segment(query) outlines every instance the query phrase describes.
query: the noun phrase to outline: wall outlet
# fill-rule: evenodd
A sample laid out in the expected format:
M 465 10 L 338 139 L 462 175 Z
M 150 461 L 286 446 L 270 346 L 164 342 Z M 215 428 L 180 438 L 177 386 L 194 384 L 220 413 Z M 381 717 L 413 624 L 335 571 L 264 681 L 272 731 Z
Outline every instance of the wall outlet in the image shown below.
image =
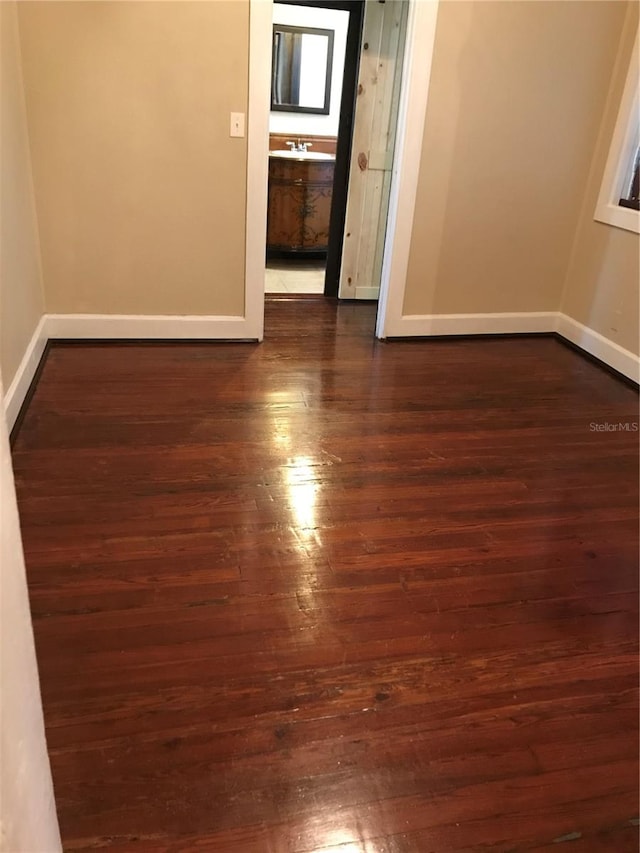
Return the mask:
M 230 137 L 245 137 L 245 114 L 233 112 L 230 115 Z

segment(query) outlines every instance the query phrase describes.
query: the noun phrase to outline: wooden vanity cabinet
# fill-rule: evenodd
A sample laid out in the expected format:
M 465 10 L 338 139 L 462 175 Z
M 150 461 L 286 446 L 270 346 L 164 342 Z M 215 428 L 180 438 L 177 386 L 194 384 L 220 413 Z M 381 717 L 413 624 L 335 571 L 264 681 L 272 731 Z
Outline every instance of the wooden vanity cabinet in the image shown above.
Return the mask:
M 268 216 L 267 227 L 267 250 L 300 254 L 326 252 L 328 244 L 330 214 L 335 160 L 289 159 L 276 156 L 269 156 Z

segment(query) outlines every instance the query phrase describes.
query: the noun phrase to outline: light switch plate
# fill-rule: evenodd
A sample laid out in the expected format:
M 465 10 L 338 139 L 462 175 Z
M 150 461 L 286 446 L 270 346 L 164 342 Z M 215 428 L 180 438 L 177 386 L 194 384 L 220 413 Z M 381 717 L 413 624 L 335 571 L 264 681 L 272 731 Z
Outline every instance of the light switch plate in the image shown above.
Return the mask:
M 245 114 L 233 112 L 230 115 L 230 137 L 245 137 Z

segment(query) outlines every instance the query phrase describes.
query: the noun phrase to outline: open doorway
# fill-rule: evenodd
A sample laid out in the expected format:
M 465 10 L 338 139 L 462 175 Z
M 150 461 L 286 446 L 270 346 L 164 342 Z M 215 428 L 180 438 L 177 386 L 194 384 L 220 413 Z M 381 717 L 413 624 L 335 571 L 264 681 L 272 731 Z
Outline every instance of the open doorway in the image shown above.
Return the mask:
M 400 90 L 396 140 L 385 235 L 379 301 L 376 323 L 376 336 L 382 338 L 410 333 L 415 318 L 403 316 L 404 291 L 421 158 L 421 143 L 427 104 L 439 0 L 408 0 L 408 14 Z M 268 152 L 272 53 L 272 18 L 273 0 L 250 0 L 249 116 L 248 121 L 247 225 L 245 247 L 245 311 L 236 329 L 245 337 L 260 341 L 264 338 L 265 242 L 267 215 Z M 330 269 L 332 252 L 330 244 L 327 260 L 326 294 L 331 284 Z M 350 140 L 339 140 L 336 171 L 340 168 L 340 145 L 352 146 Z M 346 157 L 345 173 L 349 171 L 349 157 Z M 346 192 L 346 178 L 339 190 Z M 338 240 L 344 236 L 343 228 L 338 232 Z M 335 268 L 340 268 L 341 251 Z M 337 206 L 333 203 L 332 220 Z M 337 292 L 337 275 L 334 286 Z
M 271 76 L 265 293 L 269 296 L 302 294 L 337 295 L 344 224 L 363 9 L 363 0 L 288 2 L 275 1 L 273 5 L 273 34 Z
M 391 3 L 349 3 L 352 9 L 340 9 L 322 0 L 300 3 L 277 0 L 273 5 L 273 35 L 269 137 L 266 294 L 322 294 L 347 299 L 376 301 L 380 292 L 407 23 L 408 0 L 395 0 Z

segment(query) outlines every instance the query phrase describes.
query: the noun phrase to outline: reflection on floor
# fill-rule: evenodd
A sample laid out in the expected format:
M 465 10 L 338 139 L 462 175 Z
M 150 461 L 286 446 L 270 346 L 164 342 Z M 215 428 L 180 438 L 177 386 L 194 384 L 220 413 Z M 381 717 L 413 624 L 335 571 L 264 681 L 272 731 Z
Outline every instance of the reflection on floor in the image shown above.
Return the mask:
M 276 293 L 321 294 L 324 292 L 325 262 L 321 260 L 268 260 L 266 270 L 265 293 Z

